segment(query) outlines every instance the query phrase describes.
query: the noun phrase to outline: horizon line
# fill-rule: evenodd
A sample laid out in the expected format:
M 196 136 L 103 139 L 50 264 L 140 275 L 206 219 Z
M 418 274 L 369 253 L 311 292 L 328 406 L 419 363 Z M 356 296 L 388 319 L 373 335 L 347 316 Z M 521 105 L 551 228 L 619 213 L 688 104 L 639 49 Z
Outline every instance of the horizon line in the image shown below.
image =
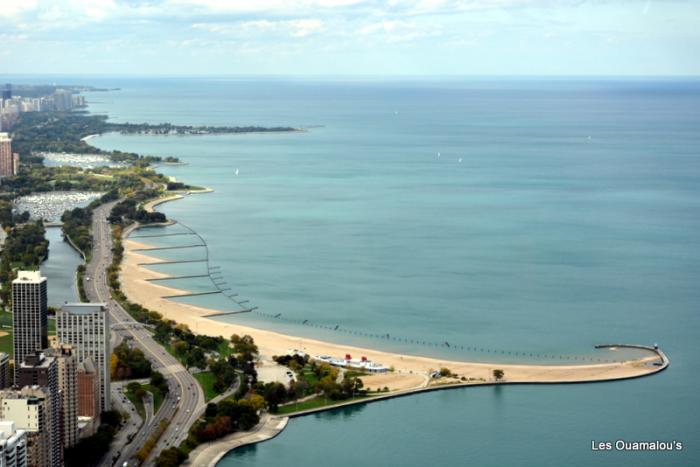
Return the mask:
M 410 79 L 421 78 L 444 79 L 700 79 L 700 74 L 329 74 L 306 74 L 284 73 L 275 74 L 245 73 L 199 74 L 158 73 L 93 73 L 71 72 L 24 72 L 20 73 L 0 73 L 0 77 L 45 76 L 66 76 L 75 77 L 79 76 L 92 77 L 159 78 L 263 78 L 271 79 L 280 78 L 303 78 L 326 79 L 332 78 L 371 79 Z

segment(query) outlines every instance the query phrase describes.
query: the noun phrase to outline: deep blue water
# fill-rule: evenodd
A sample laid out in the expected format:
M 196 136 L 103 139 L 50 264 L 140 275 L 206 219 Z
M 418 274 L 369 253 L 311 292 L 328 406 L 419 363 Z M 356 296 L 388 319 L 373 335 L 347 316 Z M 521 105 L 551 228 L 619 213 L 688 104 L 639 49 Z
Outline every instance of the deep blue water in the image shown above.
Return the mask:
M 200 232 L 228 284 L 264 312 L 283 315 L 285 322 L 254 315 L 229 318 L 294 333 L 363 343 L 367 338 L 294 324 L 294 320 L 463 346 L 549 354 L 592 355 L 592 345 L 606 342 L 661 343 L 673 362 L 669 370 L 653 378 L 616 383 L 568 386 L 480 388 L 431 394 L 296 420 L 275 440 L 228 455 L 221 465 L 308 465 L 332 458 L 335 465 L 552 465 L 691 465 L 700 463 L 697 409 L 700 253 L 700 83 L 696 81 L 541 81 L 416 81 L 240 80 L 118 80 L 94 82 L 123 88 L 118 92 L 89 94 L 90 111 L 108 113 L 113 120 L 230 125 L 287 125 L 311 127 L 308 132 L 205 137 L 105 136 L 92 141 L 99 146 L 182 158 L 189 165 L 163 168 L 166 173 L 193 184 L 213 187 L 215 192 L 164 206 L 165 213 Z M 687 448 L 681 453 L 592 453 L 591 440 L 617 440 L 681 440 Z M 369 345 L 458 358 L 493 358 L 491 354 L 369 339 Z M 232 306 L 217 295 L 196 302 L 222 308 Z M 163 258 L 203 255 L 194 248 L 186 252 L 163 251 Z M 208 284 L 191 282 L 180 287 L 202 291 Z

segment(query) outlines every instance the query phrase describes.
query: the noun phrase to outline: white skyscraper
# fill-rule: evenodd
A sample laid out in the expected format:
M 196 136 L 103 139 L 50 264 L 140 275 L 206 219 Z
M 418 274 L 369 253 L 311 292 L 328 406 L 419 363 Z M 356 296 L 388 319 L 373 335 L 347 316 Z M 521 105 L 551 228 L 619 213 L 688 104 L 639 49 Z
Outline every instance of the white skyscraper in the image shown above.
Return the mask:
M 75 303 L 63 305 L 56 315 L 56 329 L 58 341 L 65 344 L 71 344 L 74 349 L 74 355 L 79 363 L 90 357 L 95 364 L 98 373 L 100 386 L 100 412 L 110 410 L 110 384 L 109 359 L 111 354 L 109 337 L 109 316 L 104 303 Z

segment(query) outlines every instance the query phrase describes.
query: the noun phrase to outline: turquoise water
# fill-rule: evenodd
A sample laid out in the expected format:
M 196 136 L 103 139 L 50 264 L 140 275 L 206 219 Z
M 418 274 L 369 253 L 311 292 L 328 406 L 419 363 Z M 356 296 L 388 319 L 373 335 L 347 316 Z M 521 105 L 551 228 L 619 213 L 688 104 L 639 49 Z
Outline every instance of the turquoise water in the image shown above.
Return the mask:
M 68 243 L 63 241 L 63 236 L 59 227 L 46 228 L 46 237 L 49 241 L 49 257 L 40 267 L 43 276 L 47 277 L 47 281 L 48 305 L 58 307 L 66 302 L 74 302 L 79 301 L 78 293 L 75 279 L 77 266 L 82 263 L 82 258 Z
M 278 439 L 228 455 L 221 465 L 259 465 L 303 465 L 332 456 L 336 465 L 422 465 L 426 463 L 492 465 L 563 465 L 689 465 L 700 463 L 700 428 L 693 413 L 699 401 L 697 349 L 700 264 L 700 84 L 696 81 L 430 81 L 420 82 L 265 80 L 115 80 L 94 83 L 121 87 L 123 91 L 90 95 L 91 111 L 108 113 L 113 120 L 231 125 L 246 124 L 307 126 L 309 131 L 288 134 L 184 137 L 106 135 L 91 141 L 98 146 L 180 158 L 189 164 L 161 170 L 191 184 L 210 186 L 216 191 L 162 206 L 165 213 L 198 231 L 208 244 L 210 258 L 232 290 L 275 318 L 256 313 L 225 318 L 294 333 L 425 354 L 480 359 L 537 360 L 536 354 L 597 357 L 591 346 L 605 342 L 661 343 L 673 361 L 670 370 L 650 379 L 607 384 L 468 389 L 419 396 L 293 421 Z M 593 453 L 590 441 L 678 439 L 687 445 L 682 453 Z M 224 309 L 235 304 L 221 295 L 208 295 L 190 302 Z M 201 252 L 162 249 L 156 255 L 169 259 L 200 258 Z M 187 245 L 187 238 L 149 239 L 153 246 Z M 357 333 L 401 335 L 401 342 L 364 336 Z M 180 281 L 182 289 L 204 290 L 207 283 Z M 450 349 L 414 342 L 450 342 Z M 472 349 L 527 353 L 510 356 Z

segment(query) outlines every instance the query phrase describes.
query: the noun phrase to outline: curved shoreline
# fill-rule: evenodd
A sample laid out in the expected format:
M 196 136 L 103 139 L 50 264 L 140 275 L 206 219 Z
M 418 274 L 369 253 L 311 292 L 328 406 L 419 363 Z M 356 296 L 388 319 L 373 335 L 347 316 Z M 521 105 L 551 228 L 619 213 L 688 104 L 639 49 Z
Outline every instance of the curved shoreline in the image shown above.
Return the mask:
M 187 325 L 196 333 L 214 335 L 229 335 L 235 332 L 251 334 L 257 341 L 256 334 L 262 339 L 259 343 L 261 354 L 268 357 L 285 353 L 292 348 L 298 348 L 300 342 L 309 355 L 343 355 L 347 353 L 366 356 L 375 361 L 385 363 L 382 359 L 392 362 L 398 373 L 418 374 L 446 366 L 458 374 L 462 371 L 468 373 L 477 372 L 484 377 L 484 369 L 503 368 L 510 381 L 529 382 L 536 381 L 555 382 L 591 381 L 605 379 L 600 376 L 604 373 L 612 373 L 623 379 L 633 374 L 643 375 L 650 372 L 640 370 L 632 371 L 628 366 L 647 360 L 643 358 L 632 359 L 619 362 L 572 364 L 517 364 L 497 362 L 469 362 L 440 358 L 404 355 L 393 352 L 323 341 L 316 339 L 290 335 L 246 325 L 212 320 L 204 316 L 218 310 L 167 300 L 163 296 L 187 293 L 183 290 L 155 283 L 148 279 L 172 277 L 167 274 L 147 269 L 142 263 L 156 264 L 163 261 L 136 249 L 149 247 L 127 237 L 138 225 L 124 232 L 123 242 L 125 250 L 120 279 L 127 297 L 147 308 L 161 313 L 165 317 Z M 161 204 L 183 198 L 182 194 L 175 193 L 146 203 L 143 208 L 150 211 Z M 213 191 L 207 188 L 200 193 Z
M 600 380 L 602 373 L 612 373 L 626 378 L 629 374 L 648 373 L 640 370 L 633 371 L 628 367 L 633 363 L 642 363 L 645 358 L 603 363 L 563 364 L 517 364 L 497 362 L 467 362 L 442 358 L 416 356 L 324 341 L 316 339 L 290 335 L 240 324 L 212 320 L 204 316 L 218 311 L 202 307 L 169 300 L 164 296 L 184 294 L 183 290 L 155 283 L 149 279 L 164 279 L 172 276 L 142 267 L 142 263 L 155 264 L 166 262 L 137 250 L 149 246 L 127 238 L 123 240 L 125 251 L 121 276 L 124 292 L 132 301 L 152 310 L 160 312 L 165 317 L 187 325 L 196 333 L 211 335 L 250 334 L 259 342 L 261 354 L 268 356 L 284 354 L 289 349 L 298 348 L 301 342 L 305 352 L 311 355 L 343 355 L 347 353 L 366 356 L 373 361 L 393 365 L 399 373 L 419 374 L 446 366 L 458 374 L 475 372 L 482 377 L 490 377 L 486 370 L 500 368 L 514 376 L 517 380 L 530 381 L 534 378 L 551 382 L 565 382 L 583 380 Z
M 167 274 L 156 272 L 143 267 L 141 263 L 157 263 L 163 261 L 134 250 L 148 246 L 128 238 L 129 234 L 141 226 L 135 226 L 124 233 L 123 242 L 125 248 L 120 279 L 123 291 L 130 300 L 152 310 L 157 311 L 167 318 L 188 325 L 193 332 L 210 335 L 250 334 L 259 346 L 262 359 L 286 353 L 288 349 L 301 347 L 309 355 L 342 355 L 346 353 L 365 356 L 383 364 L 389 363 L 397 370 L 390 373 L 363 377 L 366 387 L 378 387 L 375 382 L 379 379 L 392 390 L 388 393 L 293 413 L 287 417 L 292 418 L 340 408 L 421 393 L 474 386 L 533 384 L 575 384 L 613 381 L 650 376 L 666 369 L 671 362 L 660 349 L 642 345 L 600 345 L 595 348 L 633 348 L 648 352 L 650 356 L 609 363 L 570 365 L 548 365 L 466 362 L 401 354 L 298 337 L 243 325 L 212 320 L 204 316 L 217 311 L 162 298 L 168 295 L 179 295 L 182 290 L 157 284 L 148 279 L 172 277 Z M 244 445 L 268 440 L 280 433 L 286 424 L 278 430 L 271 430 L 269 435 L 251 437 L 251 432 L 237 433 L 199 447 L 193 452 L 192 465 L 215 465 L 228 452 Z M 430 370 L 447 367 L 459 377 L 468 378 L 468 382 L 452 379 L 433 381 L 427 375 Z M 173 194 L 145 203 L 144 209 L 152 211 L 158 205 L 184 198 L 182 192 Z M 493 381 L 492 373 L 495 368 L 505 371 L 505 380 Z M 212 192 L 211 188 L 187 193 L 188 194 Z
M 409 396 L 417 394 L 431 392 L 462 388 L 506 385 L 582 384 L 608 382 L 639 378 L 652 375 L 665 370 L 669 366 L 670 362 L 664 352 L 660 349 L 647 346 L 630 344 L 617 344 L 609 346 L 628 348 L 644 349 L 656 353 L 661 360 L 662 364 L 658 366 L 650 373 L 608 380 L 588 381 L 553 382 L 512 382 L 508 381 L 496 382 L 480 382 L 449 384 L 408 390 L 371 397 L 365 400 L 357 400 L 296 412 L 285 416 L 271 415 L 254 430 L 232 434 L 220 439 L 199 446 L 192 451 L 186 465 L 214 467 L 229 453 L 241 447 L 270 440 L 280 434 L 288 424 L 290 419 L 296 418 L 323 412 L 336 410 L 355 405 L 367 404 L 379 401 Z M 282 421 L 276 428 L 268 429 L 266 433 L 259 435 L 265 424 Z M 608 345 L 595 346 L 598 347 L 607 347 Z

